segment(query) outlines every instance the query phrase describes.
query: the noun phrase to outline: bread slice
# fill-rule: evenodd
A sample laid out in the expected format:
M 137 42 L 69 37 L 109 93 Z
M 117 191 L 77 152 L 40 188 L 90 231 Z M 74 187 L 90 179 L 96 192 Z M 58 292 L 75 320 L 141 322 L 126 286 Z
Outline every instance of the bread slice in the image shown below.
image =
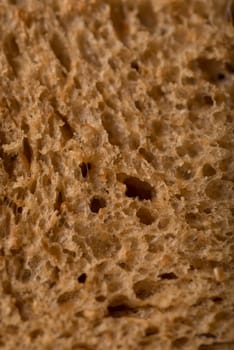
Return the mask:
M 198 350 L 234 350 L 234 303 L 233 186 L 234 46 L 234 7 L 232 1 L 224 0 L 22 0 L 1 0 L 0 5 L 0 290 L 0 348 L 8 350 L 110 350 L 170 350 L 175 349 Z

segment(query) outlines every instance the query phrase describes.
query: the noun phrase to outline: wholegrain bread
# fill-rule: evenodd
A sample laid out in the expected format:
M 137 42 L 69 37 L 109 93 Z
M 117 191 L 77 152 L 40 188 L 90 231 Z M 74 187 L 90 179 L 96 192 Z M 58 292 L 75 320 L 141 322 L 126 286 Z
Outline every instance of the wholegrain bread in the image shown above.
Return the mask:
M 171 350 L 175 349 L 198 350 L 234 350 L 234 265 L 233 222 L 234 206 L 233 187 L 234 45 L 234 6 L 231 0 L 0 0 L 0 303 L 0 348 L 8 350 L 118 350 Z

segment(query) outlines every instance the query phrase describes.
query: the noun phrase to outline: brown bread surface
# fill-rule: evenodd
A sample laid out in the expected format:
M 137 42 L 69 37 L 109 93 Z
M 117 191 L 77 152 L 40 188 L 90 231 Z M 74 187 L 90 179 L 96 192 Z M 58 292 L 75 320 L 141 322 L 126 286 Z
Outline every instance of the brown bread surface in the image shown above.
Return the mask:
M 0 335 L 0 349 L 9 350 L 234 350 L 234 250 L 233 227 L 234 203 L 233 191 L 234 169 L 233 121 L 234 113 L 234 2 L 226 0 L 0 0 Z

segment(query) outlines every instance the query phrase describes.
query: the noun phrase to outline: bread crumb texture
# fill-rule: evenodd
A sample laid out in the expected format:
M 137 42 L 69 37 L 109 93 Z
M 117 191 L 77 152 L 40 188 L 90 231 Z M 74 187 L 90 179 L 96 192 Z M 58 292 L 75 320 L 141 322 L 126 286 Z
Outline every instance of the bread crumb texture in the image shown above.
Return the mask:
M 174 350 L 234 350 L 234 247 L 233 226 L 234 204 L 233 188 L 234 172 L 233 120 L 234 114 L 234 2 L 228 0 L 0 0 L 0 306 L 0 348 L 7 350 Z

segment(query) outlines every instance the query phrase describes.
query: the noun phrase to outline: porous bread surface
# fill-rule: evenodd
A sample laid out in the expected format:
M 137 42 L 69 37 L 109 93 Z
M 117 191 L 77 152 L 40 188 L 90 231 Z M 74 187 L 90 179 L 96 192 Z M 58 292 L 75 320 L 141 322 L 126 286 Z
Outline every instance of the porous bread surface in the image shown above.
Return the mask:
M 85 0 L 0 0 L 0 284 L 0 349 L 53 350 L 92 350 L 121 349 L 170 350 L 174 349 L 203 350 L 234 350 L 234 292 L 233 187 L 234 45 L 234 4 L 228 0 Z

